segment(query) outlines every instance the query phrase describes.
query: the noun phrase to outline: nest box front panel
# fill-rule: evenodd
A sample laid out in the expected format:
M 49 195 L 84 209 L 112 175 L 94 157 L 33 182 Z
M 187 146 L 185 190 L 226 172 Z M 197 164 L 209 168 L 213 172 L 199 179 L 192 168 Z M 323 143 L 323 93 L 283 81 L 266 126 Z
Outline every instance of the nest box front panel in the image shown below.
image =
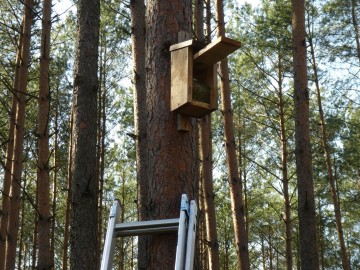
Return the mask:
M 192 82 L 193 72 L 192 61 L 193 55 L 191 47 L 185 47 L 171 52 L 171 111 L 177 110 L 191 101 L 190 99 L 192 94 Z

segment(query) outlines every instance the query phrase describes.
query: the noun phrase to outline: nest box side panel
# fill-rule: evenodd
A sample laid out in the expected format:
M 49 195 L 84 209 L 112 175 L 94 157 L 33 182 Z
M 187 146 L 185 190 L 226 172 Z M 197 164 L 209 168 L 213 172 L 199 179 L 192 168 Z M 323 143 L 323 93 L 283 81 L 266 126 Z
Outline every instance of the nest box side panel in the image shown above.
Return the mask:
M 185 47 L 171 52 L 171 111 L 176 110 L 191 101 L 192 93 L 192 77 L 193 73 L 192 62 L 192 47 Z
M 209 113 L 212 111 L 216 110 L 218 107 L 218 101 L 217 80 L 217 65 L 216 64 L 210 66 L 205 69 L 201 69 L 199 70 L 195 69 L 194 74 L 194 78 L 195 78 L 209 88 L 209 98 L 208 105 Z

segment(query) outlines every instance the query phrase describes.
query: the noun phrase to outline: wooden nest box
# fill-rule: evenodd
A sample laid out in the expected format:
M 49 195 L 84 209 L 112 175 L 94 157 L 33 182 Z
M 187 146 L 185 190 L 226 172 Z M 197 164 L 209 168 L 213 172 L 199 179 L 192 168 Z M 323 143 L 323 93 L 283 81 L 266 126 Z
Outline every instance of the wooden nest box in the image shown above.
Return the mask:
M 218 38 L 213 42 L 198 50 L 198 44 L 193 40 L 189 40 L 170 46 L 171 56 L 171 111 L 175 111 L 181 114 L 196 118 L 200 118 L 210 113 L 218 108 L 217 75 L 217 63 L 239 48 L 242 43 L 222 36 Z

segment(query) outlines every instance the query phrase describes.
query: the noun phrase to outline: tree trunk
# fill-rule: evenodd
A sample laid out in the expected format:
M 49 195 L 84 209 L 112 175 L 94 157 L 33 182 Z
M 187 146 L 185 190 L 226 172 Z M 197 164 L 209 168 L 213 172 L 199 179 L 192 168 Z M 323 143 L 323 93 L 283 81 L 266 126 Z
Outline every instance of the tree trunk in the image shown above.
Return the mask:
M 358 18 L 356 15 L 356 9 L 357 1 L 355 0 L 351 0 L 351 12 L 352 22 L 354 29 L 355 36 L 356 48 L 357 56 L 360 64 L 360 35 L 359 31 Z
M 212 165 L 212 151 L 211 147 L 212 143 L 211 139 L 212 135 L 211 130 L 211 116 L 205 116 L 200 125 L 200 138 L 201 146 L 200 144 L 202 167 L 202 176 L 201 176 L 204 198 L 204 208 L 206 227 L 206 241 L 208 248 L 208 257 L 209 269 L 214 269 L 212 270 L 220 269 L 219 256 L 219 247 L 217 235 L 216 217 L 215 210 L 215 202 L 214 204 L 215 195 L 213 190 L 213 186 Z
M 144 0 L 131 0 L 130 3 L 132 35 L 131 34 L 133 65 L 133 73 L 132 81 L 134 90 L 133 94 L 134 98 L 134 128 L 136 148 L 136 163 L 137 173 L 138 199 L 137 201 L 138 205 L 139 219 L 144 221 L 147 216 L 146 209 L 147 198 L 146 197 L 148 188 L 147 187 L 147 175 L 146 171 L 147 157 L 147 140 L 146 136 L 147 128 L 146 92 L 145 69 L 145 5 Z M 146 236 L 138 236 L 138 269 L 147 269 L 146 250 Z
M 5 270 L 11 270 L 15 268 L 15 264 L 17 241 L 19 222 L 19 210 L 20 206 L 21 184 L 22 164 L 23 154 L 24 130 L 26 98 L 26 92 L 28 77 L 28 72 L 30 48 L 31 28 L 33 17 L 32 10 L 33 4 L 33 0 L 26 0 L 24 4 L 25 15 L 23 31 L 23 44 L 21 52 L 21 59 L 19 75 L 18 96 L 16 119 L 16 126 L 15 131 L 13 161 L 10 197 L 9 214 L 10 213 L 7 227 L 8 235 L 8 239 L 6 247 L 6 263 Z
M 24 193 L 22 197 L 21 208 L 21 221 L 20 230 L 19 245 L 19 249 L 17 265 L 18 269 L 21 269 L 22 261 L 24 261 L 23 249 L 24 235 L 24 229 L 25 219 L 24 215 L 25 211 L 25 198 Z M 26 178 L 27 180 L 26 172 L 26 168 L 25 170 L 24 177 L 23 182 L 24 180 L 24 189 L 26 189 Z
M 102 239 L 102 224 L 103 202 L 104 173 L 105 160 L 105 144 L 106 122 L 106 76 L 107 72 L 106 67 L 107 51 L 106 30 L 100 39 L 100 47 L 101 47 L 99 59 L 100 67 L 100 76 L 99 80 L 100 88 L 98 92 L 98 100 L 97 123 L 97 178 L 99 182 L 98 199 L 98 237 L 97 235 L 98 240 L 97 253 L 101 255 Z M 100 260 L 98 260 L 97 268 L 100 269 Z
M 186 193 L 190 199 L 197 199 L 198 180 L 196 127 L 194 119 L 190 123 L 190 130 L 186 132 L 177 132 L 177 114 L 170 112 L 170 59 L 169 46 L 178 42 L 177 38 L 180 31 L 191 32 L 191 2 L 176 0 L 172 1 L 162 0 L 149 0 L 146 6 L 146 27 L 147 38 L 146 51 L 146 65 L 147 111 L 147 119 L 148 123 L 147 132 L 148 145 L 147 150 L 148 159 L 147 174 L 148 190 L 141 193 L 147 192 L 147 210 L 149 219 L 161 219 L 179 217 L 181 194 Z M 147 243 L 147 269 L 167 269 L 173 267 L 175 261 L 177 234 L 164 234 L 152 236 Z
M 50 227 L 51 223 L 50 214 L 50 195 L 49 172 L 49 157 L 50 153 L 49 148 L 49 129 L 50 93 L 49 84 L 50 46 L 51 18 L 51 0 L 43 0 L 43 10 L 42 27 L 41 44 L 40 67 L 40 79 L 39 102 L 38 127 L 38 172 L 37 181 L 38 203 L 38 209 L 39 213 L 38 218 L 38 260 L 37 269 L 51 269 L 50 258 Z
M 245 220 L 245 229 L 248 235 L 249 223 L 249 214 L 248 207 L 247 186 L 247 179 L 246 164 L 246 160 L 242 158 L 244 154 L 244 156 L 246 156 L 245 149 L 246 149 L 245 145 L 245 141 L 243 138 L 242 134 L 245 134 L 245 123 L 241 124 L 241 115 L 239 115 L 238 125 L 237 130 L 238 128 L 238 156 L 239 174 L 243 181 L 244 206 Z
M 314 79 L 317 98 L 322 136 L 322 144 L 324 151 L 326 165 L 329 181 L 335 216 L 337 232 L 340 245 L 341 256 L 342 262 L 342 266 L 344 270 L 350 270 L 350 266 L 343 234 L 341 209 L 337 194 L 337 188 L 336 188 L 334 176 L 332 168 L 331 160 L 328 143 L 325 119 L 322 106 L 322 100 L 320 90 L 320 86 L 318 77 L 316 60 L 312 36 L 311 35 L 313 33 L 308 33 L 310 34 L 309 43 L 310 47 L 311 59 L 311 63 L 314 74 Z
M 6 251 L 7 231 L 7 227 L 9 215 L 9 211 L 10 195 L 9 197 L 11 182 L 11 172 L 13 164 L 14 135 L 15 129 L 15 122 L 17 105 L 18 93 L 18 87 L 20 76 L 20 71 L 21 57 L 23 38 L 22 31 L 23 31 L 21 26 L 17 50 L 15 70 L 15 75 L 13 88 L 13 92 L 11 113 L 9 119 L 9 131 L 6 154 L 2 192 L 2 200 L 0 230 L 0 269 L 5 269 L 5 255 Z
M 72 142 L 72 133 L 70 132 L 70 137 L 69 144 L 68 158 L 67 187 L 66 212 L 65 210 L 64 234 L 62 254 L 62 270 L 67 270 L 68 266 L 68 257 L 69 235 L 70 213 L 71 200 L 72 178 L 71 170 L 72 158 L 72 151 L 73 147 Z M 71 131 L 73 128 L 73 113 L 71 110 L 70 123 L 70 131 Z
M 310 138 L 309 115 L 309 92 L 307 82 L 306 43 L 305 34 L 305 0 L 292 0 L 293 57 L 294 77 L 294 95 L 295 117 L 295 146 L 296 168 L 298 191 L 298 203 L 300 254 L 301 269 L 319 269 L 318 255 L 316 233 L 316 225 L 315 206 L 314 191 L 312 173 L 312 162 Z
M 98 65 L 99 28 L 100 20 L 100 0 L 80 0 L 78 3 L 78 26 L 77 53 L 76 57 L 73 99 L 73 116 L 72 143 L 73 145 L 71 171 L 72 169 L 71 220 L 71 229 L 70 233 L 71 241 L 71 251 L 70 255 L 71 269 L 96 269 L 99 254 L 97 254 L 98 204 L 98 182 L 96 170 L 97 102 L 98 80 L 97 75 Z
M 272 242 L 272 229 L 270 224 L 268 227 L 268 242 L 269 246 L 268 250 L 269 258 L 269 270 L 273 270 L 273 255 L 272 248 L 273 250 L 272 245 L 273 245 Z
M 37 236 L 37 232 L 38 222 L 37 223 L 38 217 L 38 210 L 37 212 L 38 206 L 38 193 L 36 193 L 36 200 L 35 207 L 34 220 L 33 224 L 34 224 L 32 235 L 32 247 L 31 256 L 32 258 L 31 263 L 31 267 L 32 269 L 36 269 L 37 249 L 37 240 L 38 240 Z
M 250 269 L 248 246 L 248 237 L 245 226 L 245 212 L 242 195 L 242 181 L 238 169 L 234 131 L 233 114 L 231 106 L 230 87 L 228 64 L 227 59 L 223 59 L 220 64 L 221 92 L 222 108 L 224 127 L 224 138 L 226 146 L 226 155 L 228 170 L 230 189 L 232 213 L 237 255 L 241 270 Z M 218 23 L 218 36 L 225 36 L 225 30 L 223 0 L 216 0 L 216 15 Z
M 214 198 L 215 200 L 215 195 L 213 191 L 212 158 L 212 143 L 211 120 L 211 115 L 206 115 L 199 123 L 199 136 L 200 156 L 202 172 L 201 177 L 204 200 L 204 206 L 206 237 L 208 256 L 208 263 L 209 269 L 215 270 L 220 269 L 219 251 L 219 247 L 217 235 L 216 216 Z M 196 20 L 195 25 L 195 31 L 198 40 L 204 42 L 204 29 L 203 25 L 204 17 L 204 5 L 202 0 L 196 0 L 195 11 L 195 16 Z
M 58 163 L 58 110 L 58 105 L 56 100 L 55 103 L 56 101 L 55 109 L 54 130 L 54 143 L 53 164 L 54 168 L 53 175 L 53 189 L 52 194 L 53 192 L 52 205 L 52 217 L 51 222 L 50 253 L 50 263 L 54 268 L 55 250 L 55 232 L 56 220 L 57 198 L 57 177 L 58 167 L 57 169 Z M 55 99 L 58 100 L 58 97 Z M 58 88 L 57 91 L 58 93 Z
M 289 185 L 288 170 L 287 159 L 288 155 L 287 144 L 287 140 L 285 124 L 284 104 L 283 100 L 282 77 L 282 71 L 281 52 L 279 49 L 278 54 L 278 104 L 280 120 L 280 130 L 281 152 L 282 174 L 283 194 L 285 215 L 284 219 L 285 225 L 285 239 L 286 261 L 286 270 L 292 270 L 292 264 L 293 266 L 292 257 L 292 243 L 291 212 L 291 204 L 289 194 Z

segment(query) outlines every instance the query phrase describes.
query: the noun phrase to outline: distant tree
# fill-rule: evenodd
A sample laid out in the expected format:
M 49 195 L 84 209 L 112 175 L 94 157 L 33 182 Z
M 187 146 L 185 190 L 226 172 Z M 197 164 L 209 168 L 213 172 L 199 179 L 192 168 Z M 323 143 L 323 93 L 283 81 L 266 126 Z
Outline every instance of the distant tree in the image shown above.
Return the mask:
M 321 137 L 322 145 L 324 153 L 327 172 L 334 209 L 335 218 L 340 247 L 343 270 L 350 270 L 350 268 L 347 251 L 345 243 L 342 222 L 342 217 L 340 204 L 337 191 L 331 158 L 330 150 L 329 145 L 327 127 L 325 121 L 322 98 L 320 90 L 320 83 L 318 75 L 318 67 L 316 58 L 315 54 L 314 37 L 313 33 L 311 30 L 310 15 L 308 15 L 308 40 L 310 52 L 310 60 L 313 73 L 313 77 L 315 85 L 315 90 L 316 94 L 319 113 L 321 132 Z
M 243 201 L 243 195 L 241 175 L 240 175 L 237 162 L 236 151 L 233 116 L 231 101 L 230 90 L 229 71 L 227 59 L 223 59 L 220 64 L 221 91 L 222 109 L 224 128 L 224 138 L 226 149 L 226 155 L 228 170 L 228 177 L 229 181 L 232 210 L 233 223 L 236 243 L 236 250 L 240 267 L 243 270 L 250 268 L 248 245 L 248 237 L 245 222 L 245 209 Z M 216 0 L 216 15 L 218 26 L 218 36 L 225 36 L 224 8 L 222 0 Z
M 9 122 L 8 141 L 6 145 L 6 153 L 4 165 L 4 173 L 2 191 L 1 217 L 0 228 L 0 268 L 5 268 L 6 243 L 7 239 L 7 227 L 9 215 L 10 192 L 11 182 L 11 172 L 13 161 L 14 138 L 15 126 L 15 121 L 18 98 L 17 91 L 14 91 L 17 89 L 20 77 L 20 68 L 21 58 L 22 42 L 23 38 L 22 34 L 20 34 L 18 44 L 16 56 L 15 73 L 13 85 L 12 89 L 10 89 L 12 92 L 12 104 L 10 113 L 9 118 Z M 23 31 L 20 29 L 20 33 Z
M 71 171 L 72 175 L 71 208 L 71 229 L 70 234 L 71 252 L 70 257 L 71 269 L 96 269 L 99 254 L 97 254 L 98 204 L 98 182 L 96 170 L 97 115 L 98 67 L 99 27 L 100 23 L 100 0 L 95 0 L 87 1 L 81 0 L 78 3 L 78 26 L 73 98 L 73 118 L 72 141 L 72 158 Z
M 147 164 L 147 138 L 146 134 L 147 130 L 147 120 L 146 116 L 147 112 L 146 107 L 146 99 L 147 95 L 146 91 L 145 50 L 146 35 L 145 28 L 145 4 L 144 0 L 130 0 L 131 26 L 131 35 L 132 49 L 133 73 L 132 77 L 134 102 L 134 128 L 136 148 L 136 161 L 138 190 L 138 207 L 140 220 L 143 220 L 147 216 L 146 212 L 147 208 L 146 205 L 147 201 L 146 197 L 147 189 L 147 172 L 146 168 Z M 144 237 L 140 236 L 139 239 L 139 248 L 138 257 L 139 269 L 146 269 L 146 245 Z
M 41 40 L 40 65 L 40 80 L 38 120 L 38 176 L 37 180 L 38 204 L 38 209 L 39 213 L 38 218 L 38 262 L 37 269 L 52 269 L 49 249 L 50 251 L 50 227 L 51 223 L 50 212 L 50 184 L 49 177 L 50 166 L 49 135 L 50 113 L 50 78 L 49 74 L 50 58 L 50 44 L 51 22 L 51 10 L 52 0 L 44 0 L 43 3 L 42 29 Z
M 13 164 L 11 174 L 11 184 L 10 197 L 9 214 L 10 212 L 7 228 L 8 234 L 6 248 L 6 261 L 4 269 L 10 270 L 15 268 L 17 240 L 19 225 L 19 221 L 21 189 L 21 185 L 23 154 L 24 135 L 25 113 L 28 79 L 28 72 L 30 52 L 31 28 L 34 14 L 32 9 L 34 4 L 32 0 L 28 0 L 24 2 L 24 22 L 22 30 L 23 40 L 21 51 L 21 58 L 19 74 L 19 83 L 15 87 L 14 91 L 18 93 L 16 114 L 15 121 L 14 143 L 13 156 L 12 154 Z
M 204 263 L 208 265 L 209 269 L 216 270 L 220 269 L 219 248 L 216 220 L 215 199 L 215 194 L 213 188 L 213 168 L 212 145 L 211 115 L 207 115 L 199 121 L 199 145 L 200 151 L 199 155 L 200 159 L 200 168 L 201 172 L 200 174 L 203 200 L 203 211 L 205 215 L 205 232 L 203 232 L 206 238 L 204 239 L 205 245 L 207 248 L 207 255 L 205 255 L 207 262 Z M 199 41 L 205 42 L 204 29 L 204 2 L 201 0 L 197 0 L 195 7 L 195 26 L 196 36 Z

